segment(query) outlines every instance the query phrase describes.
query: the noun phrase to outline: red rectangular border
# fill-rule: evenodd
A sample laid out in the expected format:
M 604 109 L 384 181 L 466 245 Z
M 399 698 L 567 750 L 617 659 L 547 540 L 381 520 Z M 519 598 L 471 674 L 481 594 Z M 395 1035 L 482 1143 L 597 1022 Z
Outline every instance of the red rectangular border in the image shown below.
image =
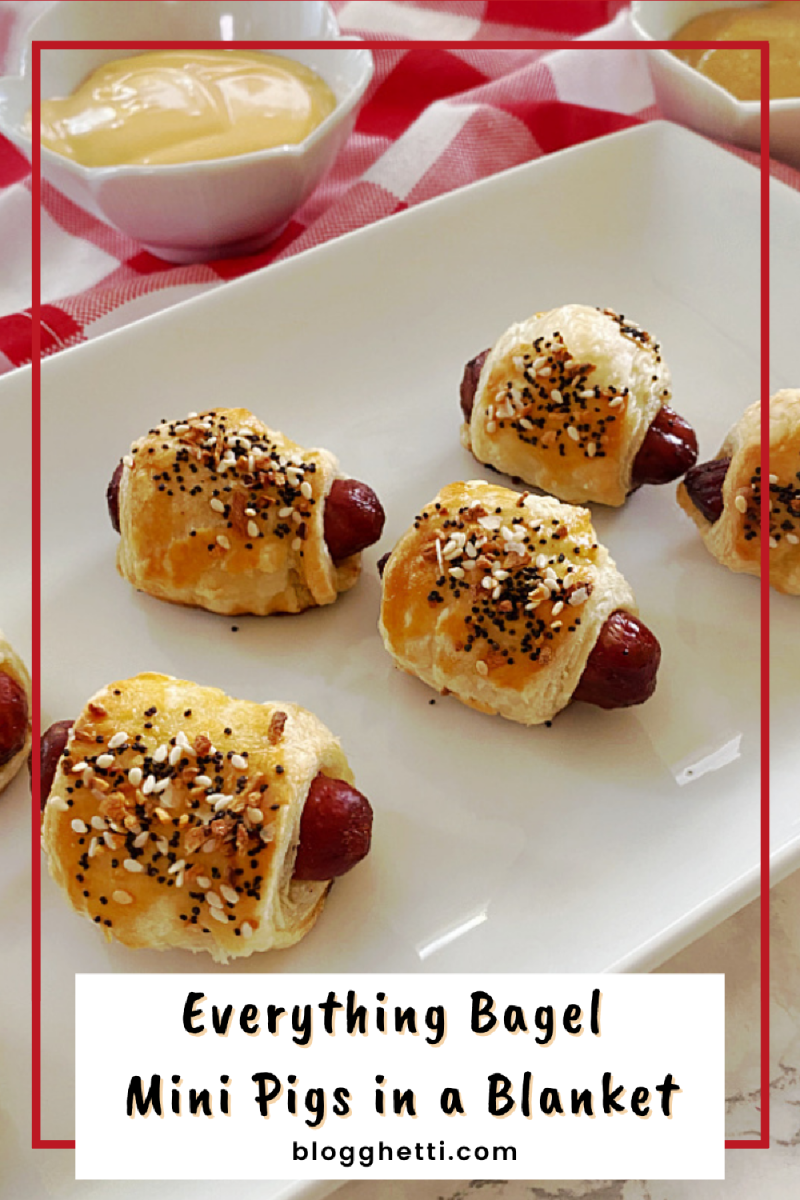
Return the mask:
M 80 43 L 63 41 L 32 41 L 32 121 L 34 132 L 32 148 L 32 485 L 32 619 L 33 745 L 40 740 L 41 668 L 41 190 L 40 102 L 41 50 L 76 49 Z M 761 528 L 760 632 L 761 768 L 760 825 L 760 1047 L 761 1126 L 759 1139 L 725 1140 L 725 1149 L 769 1149 L 770 1139 L 769 1049 L 770 1039 L 769 989 L 770 971 L 769 917 L 770 780 L 769 547 L 769 512 L 762 485 Z M 761 479 L 768 480 L 769 472 L 770 261 L 769 148 L 769 47 L 767 42 L 726 42 L 727 49 L 759 49 L 761 58 L 760 243 L 761 287 Z M 75 1141 L 41 1138 L 41 917 L 40 770 L 38 755 L 32 755 L 31 861 L 32 873 L 32 1149 L 75 1149 Z M 384 40 L 351 42 L 367 49 L 440 49 L 460 45 L 474 49 L 530 49 L 548 51 L 567 49 L 671 49 L 670 42 L 485 41 L 456 42 Z M 197 41 L 175 42 L 106 41 L 89 44 L 105 49 L 219 48 L 220 43 Z M 290 49 L 317 48 L 319 41 L 268 42 L 237 41 L 224 44 L 231 49 Z M 686 42 L 690 48 L 713 48 L 714 42 Z

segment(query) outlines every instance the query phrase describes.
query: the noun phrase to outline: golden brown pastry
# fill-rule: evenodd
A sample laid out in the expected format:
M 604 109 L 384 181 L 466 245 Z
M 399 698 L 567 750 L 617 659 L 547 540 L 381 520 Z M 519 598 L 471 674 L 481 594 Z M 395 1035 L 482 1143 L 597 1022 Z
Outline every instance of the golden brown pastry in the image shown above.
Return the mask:
M 228 614 L 292 612 L 330 603 L 356 583 L 361 568 L 360 551 L 378 539 L 383 525 L 383 509 L 368 485 L 343 477 L 335 457 L 326 450 L 306 450 L 265 425 L 246 409 L 216 409 L 163 423 L 135 442 L 115 473 L 108 490 L 109 511 L 120 536 L 117 569 L 135 587 L 159 598 Z
M 760 527 L 762 494 L 761 465 L 761 403 L 752 404 L 726 437 L 716 459 L 695 466 L 678 487 L 678 503 L 696 524 L 710 553 L 730 570 L 760 576 L 761 544 Z M 779 592 L 800 595 L 800 389 L 785 389 L 774 394 L 769 400 L 769 532 L 770 585 Z
M 535 316 L 506 330 L 491 350 L 468 362 L 461 385 L 462 441 L 478 461 L 572 503 L 598 502 L 620 507 L 630 492 L 645 483 L 665 483 L 680 476 L 696 460 L 697 442 L 691 426 L 669 407 L 672 379 L 657 342 L 638 325 L 610 310 L 571 304 Z
M 660 654 L 657 640 L 638 619 L 633 593 L 604 547 L 599 545 L 587 510 L 477 481 L 450 484 L 420 513 L 385 562 L 380 627 L 385 645 L 397 664 L 443 694 L 450 692 L 471 707 L 529 725 L 548 722 L 574 698 L 614 708 L 641 702 L 653 693 Z
M 0 631 L 0 792 L 9 784 L 25 760 L 30 749 L 31 737 L 30 704 L 31 700 L 29 675 L 23 663 Z
M 72 728 L 64 731 L 57 763 L 50 764 L 49 796 L 44 807 L 43 840 L 51 873 L 75 909 L 126 946 L 207 951 L 217 962 L 294 944 L 307 933 L 319 915 L 333 875 L 342 874 L 368 853 L 372 813 L 367 800 L 351 786 L 353 777 L 338 741 L 315 716 L 294 704 L 238 701 L 215 689 L 149 672 L 107 686 L 90 699 Z

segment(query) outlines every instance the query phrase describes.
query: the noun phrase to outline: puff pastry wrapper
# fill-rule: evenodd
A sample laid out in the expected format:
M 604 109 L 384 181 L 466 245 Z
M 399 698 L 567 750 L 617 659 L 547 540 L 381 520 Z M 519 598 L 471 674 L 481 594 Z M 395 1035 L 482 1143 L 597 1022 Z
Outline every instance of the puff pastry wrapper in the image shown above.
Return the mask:
M 116 568 L 133 586 L 159 598 L 226 614 L 292 612 L 332 603 L 339 593 L 353 587 L 360 573 L 360 554 L 334 564 L 324 539 L 324 502 L 334 480 L 342 477 L 336 458 L 326 450 L 305 450 L 279 432 L 269 429 L 245 408 L 217 409 L 160 425 L 135 442 L 124 459 L 119 491 L 120 538 Z
M 631 489 L 633 463 L 658 410 L 671 399 L 671 375 L 656 341 L 640 327 L 611 311 L 573 304 L 535 315 L 510 327 L 495 344 L 481 370 L 469 423 L 462 425 L 462 442 L 479 461 L 574 504 L 596 501 L 611 506 L 622 506 Z
M 11 782 L 30 752 L 31 742 L 31 723 L 30 719 L 31 703 L 31 681 L 26 667 L 0 630 L 0 671 L 6 674 L 22 688 L 27 701 L 27 714 L 26 731 L 24 744 L 18 752 L 0 767 L 0 792 Z
M 386 648 L 398 665 L 440 692 L 450 692 L 471 707 L 528 725 L 545 723 L 569 703 L 605 621 L 617 609 L 638 615 L 633 593 L 606 550 L 598 544 L 588 511 L 545 497 L 524 495 L 484 482 L 450 483 L 422 512 L 396 545 L 384 569 L 380 628 Z
M 678 502 L 697 527 L 708 550 L 721 563 L 733 571 L 761 576 L 760 510 L 763 491 L 761 484 L 761 404 L 757 401 L 747 409 L 740 420 L 728 433 L 716 458 L 731 459 L 723 484 L 723 512 L 713 524 L 696 508 L 682 481 L 677 490 Z M 769 463 L 770 585 L 778 591 L 800 596 L 800 389 L 785 389 L 774 394 L 769 401 Z
M 75 909 L 129 947 L 207 951 L 217 962 L 294 944 L 310 930 L 321 910 L 331 881 L 301 881 L 292 879 L 303 806 L 312 782 L 319 772 L 352 784 L 352 774 L 338 741 L 314 715 L 296 705 L 235 700 L 216 689 L 162 675 L 148 673 L 107 685 L 89 701 L 73 727 L 44 810 L 43 840 L 51 873 Z

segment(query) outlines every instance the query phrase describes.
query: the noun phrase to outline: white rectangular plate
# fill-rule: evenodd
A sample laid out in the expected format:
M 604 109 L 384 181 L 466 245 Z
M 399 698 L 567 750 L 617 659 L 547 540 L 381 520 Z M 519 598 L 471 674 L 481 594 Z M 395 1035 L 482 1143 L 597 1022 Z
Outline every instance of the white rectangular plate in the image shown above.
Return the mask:
M 43 369 L 44 722 L 75 714 L 97 688 L 115 678 L 150 669 L 217 685 L 238 696 L 294 700 L 314 711 L 341 739 L 359 785 L 375 806 L 374 850 L 364 864 L 336 884 L 318 926 L 297 948 L 235 964 L 245 971 L 584 971 L 650 968 L 755 895 L 757 888 L 759 787 L 758 581 L 730 574 L 710 558 L 667 487 L 642 489 L 621 511 L 594 510 L 597 530 L 636 592 L 642 616 L 663 643 L 662 669 L 655 698 L 638 709 L 610 713 L 576 704 L 547 728 L 528 729 L 471 711 L 393 669 L 376 629 L 380 593 L 375 564 L 443 483 L 485 473 L 459 445 L 458 386 L 463 364 L 518 318 L 570 301 L 614 307 L 655 333 L 673 370 L 675 407 L 695 424 L 704 458 L 714 456 L 725 431 L 759 393 L 759 177 L 755 169 L 681 128 L 656 123 L 520 167 L 305 254 L 47 362 Z M 220 404 L 241 404 L 303 444 L 328 446 L 348 473 L 375 486 L 389 515 L 381 545 L 366 554 L 362 581 L 334 605 L 295 617 L 230 619 L 168 605 L 132 591 L 114 571 L 115 538 L 105 514 L 105 485 L 128 443 L 160 418 Z M 135 952 L 103 942 L 44 881 L 44 1054 L 51 1073 L 47 1136 L 71 1136 L 72 980 L 75 971 L 192 971 L 197 963 L 186 953 Z M 799 750 L 797 745 L 798 601 L 774 598 L 773 848 L 782 875 L 800 860 Z M 800 197 L 774 186 L 773 386 L 797 385 L 800 378 L 791 308 L 800 246 Z

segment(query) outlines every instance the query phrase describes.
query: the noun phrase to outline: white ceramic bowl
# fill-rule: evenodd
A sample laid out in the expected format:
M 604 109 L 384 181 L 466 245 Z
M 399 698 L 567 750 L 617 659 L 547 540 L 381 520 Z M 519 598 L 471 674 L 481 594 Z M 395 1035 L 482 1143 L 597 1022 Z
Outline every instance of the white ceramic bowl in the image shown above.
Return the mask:
M 31 103 L 31 41 L 62 40 L 83 43 L 78 49 L 42 51 L 42 97 L 68 94 L 94 67 L 137 50 L 101 50 L 91 44 L 98 41 L 148 41 L 219 40 L 221 46 L 231 42 L 252 40 L 261 42 L 319 40 L 319 48 L 278 51 L 312 68 L 328 83 L 337 98 L 336 108 L 303 143 L 218 160 L 174 165 L 87 168 L 43 148 L 41 156 L 42 177 L 75 203 L 137 240 L 146 248 L 170 262 L 189 262 L 255 251 L 274 239 L 328 171 L 352 130 L 358 107 L 373 74 L 373 58 L 366 48 L 331 45 L 340 32 L 328 3 L 179 2 L 141 2 L 89 3 L 56 3 L 30 27 L 19 76 L 0 78 L 0 131 L 30 160 L 33 148 L 23 125 Z
M 760 103 L 740 101 L 666 50 L 654 49 L 647 53 L 657 100 L 665 116 L 712 136 L 752 150 L 760 148 Z M 634 0 L 631 11 L 632 23 L 641 40 L 670 40 L 685 23 L 702 13 L 723 8 L 755 7 L 753 0 L 702 2 L 659 2 L 655 0 Z M 773 156 L 800 168 L 800 99 L 773 100 L 770 104 L 770 151 Z

